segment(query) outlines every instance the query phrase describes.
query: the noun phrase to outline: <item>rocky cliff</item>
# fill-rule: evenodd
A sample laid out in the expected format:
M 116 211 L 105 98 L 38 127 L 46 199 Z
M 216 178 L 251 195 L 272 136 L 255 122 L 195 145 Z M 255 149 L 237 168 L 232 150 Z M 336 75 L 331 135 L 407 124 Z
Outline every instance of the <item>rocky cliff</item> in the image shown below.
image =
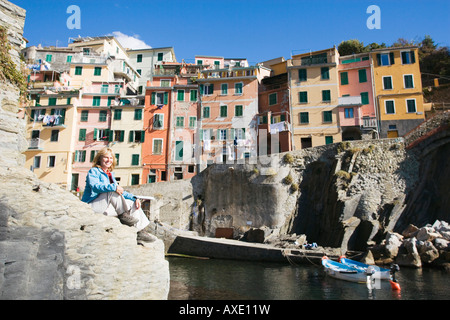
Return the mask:
M 159 240 L 144 247 L 136 244 L 136 231 L 123 225 L 116 219 L 95 214 L 89 207 L 69 192 L 62 190 L 57 186 L 39 181 L 33 173 L 23 167 L 24 159 L 22 152 L 27 148 L 24 132 L 24 122 L 18 116 L 19 89 L 5 78 L 0 81 L 0 261 L 0 299 L 167 299 L 169 290 L 169 272 L 168 263 L 164 257 L 164 243 Z M 13 45 L 9 53 L 16 67 L 20 64 L 18 52 L 21 41 L 26 11 L 4 0 L 0 0 L 1 25 L 7 27 L 9 41 Z

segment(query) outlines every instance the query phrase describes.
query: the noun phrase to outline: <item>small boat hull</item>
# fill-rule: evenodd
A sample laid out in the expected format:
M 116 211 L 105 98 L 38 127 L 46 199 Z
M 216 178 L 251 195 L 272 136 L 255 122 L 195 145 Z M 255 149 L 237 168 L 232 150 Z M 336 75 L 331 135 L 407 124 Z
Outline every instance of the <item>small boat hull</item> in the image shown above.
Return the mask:
M 360 262 L 345 258 L 346 257 L 340 257 L 340 263 L 356 269 L 366 273 L 368 268 L 371 267 L 374 272 L 373 277 L 376 278 L 383 280 L 389 280 L 391 279 L 390 270 L 388 269 L 381 268 L 377 266 L 368 265 Z
M 328 275 L 334 278 L 352 282 L 365 283 L 367 282 L 367 276 L 366 272 L 356 269 L 335 261 L 329 259 L 326 257 L 322 257 L 322 264 L 327 275 Z

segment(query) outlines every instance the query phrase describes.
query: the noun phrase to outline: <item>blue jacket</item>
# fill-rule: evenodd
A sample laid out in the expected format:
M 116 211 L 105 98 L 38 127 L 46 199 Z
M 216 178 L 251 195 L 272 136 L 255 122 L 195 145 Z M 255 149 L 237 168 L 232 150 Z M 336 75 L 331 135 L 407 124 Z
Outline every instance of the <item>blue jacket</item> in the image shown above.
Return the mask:
M 86 185 L 82 199 L 83 202 L 89 203 L 96 199 L 100 193 L 107 192 L 112 192 L 116 191 L 118 185 L 113 172 L 112 173 L 113 183 L 110 183 L 108 175 L 101 169 L 97 167 L 94 167 L 90 169 L 86 178 Z M 128 199 L 134 201 L 137 199 L 133 194 L 124 191 L 123 195 L 125 199 Z

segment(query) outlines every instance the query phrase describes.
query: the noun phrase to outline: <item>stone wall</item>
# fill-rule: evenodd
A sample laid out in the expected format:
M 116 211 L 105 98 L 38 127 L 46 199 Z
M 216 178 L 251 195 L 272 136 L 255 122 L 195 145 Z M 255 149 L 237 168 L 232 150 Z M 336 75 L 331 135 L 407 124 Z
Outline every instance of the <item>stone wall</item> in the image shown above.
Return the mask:
M 85 204 L 69 192 L 61 189 L 57 186 L 39 181 L 33 173 L 23 167 L 24 159 L 22 153 L 26 147 L 23 121 L 17 118 L 19 90 L 7 82 L 0 81 L 0 262 L 0 299 L 122 299 L 167 299 L 169 290 L 169 268 L 164 256 L 164 245 L 161 240 L 142 246 L 136 244 L 136 231 L 131 228 L 121 225 L 118 219 L 97 215 Z M 17 65 L 19 64 L 18 53 L 22 35 L 26 11 L 4 0 L 0 0 L 0 22 L 8 27 L 8 36 L 14 47 L 10 53 Z

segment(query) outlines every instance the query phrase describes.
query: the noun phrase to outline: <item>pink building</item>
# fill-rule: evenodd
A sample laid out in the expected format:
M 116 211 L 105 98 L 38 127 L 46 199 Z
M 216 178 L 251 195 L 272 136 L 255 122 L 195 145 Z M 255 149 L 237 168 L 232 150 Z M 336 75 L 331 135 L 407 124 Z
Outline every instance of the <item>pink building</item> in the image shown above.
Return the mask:
M 375 138 L 377 131 L 376 111 L 374 105 L 374 99 L 371 68 L 371 61 L 369 53 L 360 54 L 340 57 L 339 69 L 339 92 L 340 92 L 338 105 L 339 109 L 339 124 L 342 129 L 342 140 L 360 140 L 364 137 L 369 138 Z
M 112 140 L 110 127 L 111 125 L 111 111 L 110 106 L 114 105 L 118 103 L 121 92 L 123 86 L 121 82 L 93 82 L 90 86 L 86 86 L 80 91 L 81 103 L 77 108 L 76 123 L 77 130 L 75 140 L 75 150 L 73 168 L 73 179 L 78 180 L 78 185 L 83 191 L 85 184 L 85 180 L 87 173 L 92 166 L 92 162 L 97 152 L 106 146 Z

